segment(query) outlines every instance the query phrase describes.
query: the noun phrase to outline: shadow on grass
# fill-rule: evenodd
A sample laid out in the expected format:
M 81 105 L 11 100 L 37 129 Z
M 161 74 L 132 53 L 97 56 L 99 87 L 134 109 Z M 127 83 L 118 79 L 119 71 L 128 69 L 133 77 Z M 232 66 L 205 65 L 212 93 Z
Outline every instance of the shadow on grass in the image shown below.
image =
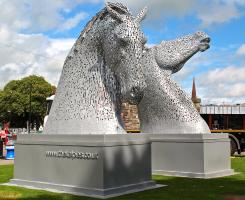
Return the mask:
M 216 179 L 202 180 L 204 179 L 198 179 L 178 178 L 172 177 L 154 176 L 154 178 L 158 184 L 167 184 L 167 187 L 160 188 L 146 191 L 112 198 L 110 199 L 125 200 L 133 199 L 136 200 L 157 200 L 161 199 L 172 200 L 185 200 L 189 199 L 208 200 L 224 200 L 226 196 L 233 195 L 245 195 L 244 185 L 245 187 L 245 181 L 237 179 L 238 175 L 229 177 Z M 95 198 L 81 197 L 65 194 L 50 193 L 43 191 L 31 190 L 23 189 L 26 190 L 21 192 L 23 196 L 22 197 L 18 197 L 15 199 L 26 200 L 31 199 L 36 200 L 47 199 L 52 200 L 56 200 L 60 199 L 65 200 L 91 200 Z
M 41 194 L 43 195 L 38 195 L 34 197 L 26 197 L 18 198 L 18 200 L 78 200 L 82 199 L 83 200 L 95 200 L 92 198 L 86 197 L 82 197 L 66 195 L 62 196 L 61 194 L 59 195 L 55 195 Z

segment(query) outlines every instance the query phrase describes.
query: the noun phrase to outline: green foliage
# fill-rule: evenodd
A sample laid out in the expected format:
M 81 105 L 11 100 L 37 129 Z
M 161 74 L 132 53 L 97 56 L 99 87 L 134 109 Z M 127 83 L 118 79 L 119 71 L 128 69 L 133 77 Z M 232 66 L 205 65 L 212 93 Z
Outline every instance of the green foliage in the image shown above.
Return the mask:
M 18 120 L 25 122 L 30 111 L 30 95 L 31 97 L 31 113 L 34 119 L 38 120 L 39 119 L 43 119 L 46 109 L 46 98 L 51 95 L 54 89 L 52 85 L 50 84 L 42 77 L 32 75 L 19 80 L 13 80 L 6 84 L 4 88 L 0 93 L 0 121 L 7 120 L 15 121 Z
M 110 198 L 117 200 L 159 200 L 163 199 L 170 200 L 190 200 L 194 199 L 203 200 L 219 200 L 228 199 L 227 196 L 243 196 L 243 198 L 232 198 L 235 199 L 244 199 L 245 193 L 244 187 L 245 185 L 245 158 L 233 158 L 232 161 L 232 167 L 238 174 L 231 176 L 222 178 L 208 179 L 200 179 L 182 178 L 176 177 L 158 176 L 154 176 L 153 179 L 159 184 L 167 185 L 166 187 L 125 195 L 118 197 Z M 0 184 L 0 199 L 33 199 L 40 200 L 44 199 L 57 200 L 61 199 L 64 200 L 91 200 L 95 198 L 79 197 L 66 194 L 61 194 L 43 191 L 41 190 L 32 190 L 19 187 L 1 186 Z M 2 179 L 1 174 L 6 170 L 7 174 L 4 179 L 6 181 L 13 177 L 13 172 L 11 166 L 7 166 L 4 170 L 0 170 L 0 180 Z

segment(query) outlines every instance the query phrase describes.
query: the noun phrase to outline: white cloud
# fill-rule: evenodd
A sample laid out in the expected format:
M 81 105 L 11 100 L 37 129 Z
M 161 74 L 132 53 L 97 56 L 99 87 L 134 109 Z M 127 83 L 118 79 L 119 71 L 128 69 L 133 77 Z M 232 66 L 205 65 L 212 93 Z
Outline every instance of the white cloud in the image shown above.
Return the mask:
M 0 62 L 0 72 L 1 76 L 0 83 L 0 89 L 10 80 L 17 79 L 33 74 L 44 76 L 47 80 L 53 84 L 57 84 L 63 64 L 64 60 L 72 46 L 75 41 L 74 39 L 51 39 L 41 34 L 33 34 L 29 35 L 25 34 L 20 34 L 13 32 L 6 28 L 0 27 L 0 53 L 1 57 Z M 3 40 L 3 38 L 7 38 L 7 40 Z
M 88 16 L 87 13 L 83 12 L 79 12 L 81 13 L 76 14 L 74 17 L 69 19 L 62 24 L 59 29 L 61 30 L 59 31 L 69 30 L 77 26 L 79 22 L 83 20 Z
M 241 6 L 245 6 L 245 0 L 198 0 L 200 1 L 192 0 L 187 0 L 183 1 L 175 0 L 150 0 L 152 1 L 144 0 L 121 0 L 121 2 L 126 5 L 135 12 L 139 12 L 145 5 L 149 8 L 147 19 L 150 26 L 152 22 L 157 22 L 159 25 L 159 21 L 161 21 L 165 18 L 170 16 L 181 17 L 195 13 L 197 17 L 201 22 L 202 27 L 208 27 L 216 24 L 220 24 L 224 23 L 241 16 L 244 14 L 239 8 Z M 116 2 L 118 0 L 113 0 Z
M 233 66 L 229 66 L 227 67 L 214 69 L 209 71 L 202 74 L 198 77 L 198 81 L 200 85 L 200 89 L 202 92 L 202 96 L 205 101 L 210 103 L 211 102 L 218 102 L 220 103 L 224 101 L 227 102 L 231 102 L 235 103 L 240 102 L 245 102 L 245 66 L 239 66 L 241 67 Z
M 12 0 L 10 1 L 6 0 L 2 0 L 0 3 L 1 10 L 0 14 L 1 24 L 6 24 L 10 28 L 14 30 L 28 30 L 28 32 L 36 32 L 57 29 L 61 28 L 62 30 L 66 30 L 73 27 L 77 24 L 79 20 L 83 19 L 85 16 L 85 12 L 80 12 L 74 17 L 69 18 L 65 18 L 62 14 L 62 12 L 67 13 L 71 12 L 73 8 L 74 8 L 80 4 L 87 3 L 98 3 L 98 0 L 88 1 L 90 0 L 44 0 L 40 1 L 34 0 Z
M 198 17 L 202 22 L 202 26 L 204 27 L 208 27 L 215 24 L 219 24 L 227 22 L 231 20 L 231 19 L 238 18 L 240 15 L 240 13 L 237 7 L 236 3 L 235 3 L 232 1 L 225 1 L 227 2 L 219 1 L 215 1 L 211 3 L 212 2 L 210 2 L 205 5 L 204 3 L 202 6 L 199 10 L 197 15 Z
M 215 69 L 204 74 L 203 77 L 202 81 L 203 83 L 208 82 L 209 84 L 228 83 L 232 83 L 240 81 L 244 81 L 245 83 L 245 67 L 241 67 L 229 66 L 228 67 L 220 68 Z
M 238 56 L 244 56 L 245 54 L 245 44 L 241 45 L 238 49 L 236 53 Z
M 213 54 L 209 52 L 211 51 L 206 51 L 204 52 L 199 52 L 192 57 L 185 64 L 182 69 L 173 75 L 173 78 L 180 84 L 187 89 L 191 89 L 190 88 L 192 85 L 193 84 L 186 81 L 191 79 L 195 76 L 195 72 L 199 69 L 200 70 L 199 66 L 205 67 L 210 65 L 210 58 L 212 55 Z
M 181 83 L 183 84 L 188 77 L 192 75 L 190 74 L 193 74 L 193 72 L 195 69 L 195 67 L 193 66 L 184 66 L 180 71 L 173 75 L 173 77 L 176 81 Z
M 224 0 L 227 2 L 231 2 L 235 3 L 239 5 L 245 5 L 245 0 Z
M 46 49 L 47 54 L 51 57 L 55 56 L 60 55 L 59 53 L 63 51 L 66 52 L 70 49 L 71 49 L 71 48 L 75 41 L 75 39 L 71 38 L 69 39 L 49 39 L 50 43 L 49 47 L 47 48 Z
M 237 83 L 231 86 L 229 91 L 227 91 L 227 96 L 230 97 L 238 97 L 245 96 L 245 83 Z

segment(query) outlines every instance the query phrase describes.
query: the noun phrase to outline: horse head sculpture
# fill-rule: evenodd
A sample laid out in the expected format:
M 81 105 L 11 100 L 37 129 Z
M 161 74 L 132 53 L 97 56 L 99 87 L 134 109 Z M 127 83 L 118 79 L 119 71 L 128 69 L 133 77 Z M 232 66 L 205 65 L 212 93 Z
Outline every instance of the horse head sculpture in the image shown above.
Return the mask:
M 161 42 L 161 44 L 146 50 L 142 60 L 143 69 L 147 86 L 145 90 L 143 98 L 139 105 L 139 116 L 141 127 L 141 131 L 145 133 L 161 133 L 165 134 L 172 133 L 187 133 L 194 134 L 211 133 L 205 121 L 201 117 L 191 100 L 190 96 L 185 93 L 172 78 L 170 74 L 178 72 L 193 55 L 200 51 L 204 51 L 209 48 L 210 39 L 204 32 L 197 32 L 197 33 L 179 38 L 174 40 Z
M 175 73 L 182 69 L 182 68 L 187 61 L 194 55 L 198 52 L 200 51 L 202 52 L 208 49 L 209 47 L 210 38 L 209 37 L 206 33 L 202 32 L 196 32 L 195 34 L 182 37 L 179 38 L 175 40 L 167 41 L 162 41 L 160 45 L 155 46 L 155 58 L 157 63 L 159 67 L 166 70 L 168 69 L 172 71 L 172 73 Z
M 106 65 L 107 64 L 112 67 L 116 74 L 120 83 L 122 96 L 125 101 L 128 101 L 133 104 L 138 104 L 143 96 L 143 91 L 146 86 L 144 80 L 143 73 L 140 65 L 140 61 L 142 56 L 142 52 L 146 39 L 144 35 L 140 30 L 140 23 L 144 18 L 146 14 L 146 8 L 143 9 L 136 18 L 133 18 L 129 11 L 124 7 L 120 4 L 113 4 L 111 3 L 107 5 L 107 9 L 111 16 L 114 18 L 117 25 L 112 31 L 111 29 L 111 34 L 107 34 L 107 37 L 104 37 L 102 42 L 103 48 L 107 50 L 104 52 Z M 120 7 L 115 7 L 115 6 L 120 5 Z M 116 10 L 120 8 L 120 10 Z
M 146 39 L 140 29 L 140 23 L 144 18 L 146 14 L 146 9 L 143 9 L 138 16 L 134 17 L 125 6 L 119 3 L 107 3 L 105 8 L 100 11 L 87 25 L 75 43 L 65 61 L 53 104 L 50 112 L 49 117 L 44 129 L 44 133 L 49 134 L 110 134 L 125 133 L 120 116 L 120 108 L 122 99 L 131 103 L 138 104 L 142 98 L 144 89 L 146 85 L 140 62 L 143 54 L 143 47 Z

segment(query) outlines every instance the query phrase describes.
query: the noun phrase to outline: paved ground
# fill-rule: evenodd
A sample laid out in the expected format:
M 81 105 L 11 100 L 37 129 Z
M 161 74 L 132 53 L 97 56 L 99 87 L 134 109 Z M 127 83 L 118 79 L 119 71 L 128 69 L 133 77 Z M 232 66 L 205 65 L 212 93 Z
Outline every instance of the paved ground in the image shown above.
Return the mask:
M 14 162 L 15 161 L 11 160 L 0 159 L 0 165 L 5 165 L 14 164 Z
M 241 154 L 239 156 L 236 152 L 235 154 L 235 157 L 245 157 L 245 152 L 241 152 Z
M 233 195 L 229 195 L 224 198 L 227 200 L 245 200 L 245 196 L 241 196 L 235 195 L 237 196 Z

